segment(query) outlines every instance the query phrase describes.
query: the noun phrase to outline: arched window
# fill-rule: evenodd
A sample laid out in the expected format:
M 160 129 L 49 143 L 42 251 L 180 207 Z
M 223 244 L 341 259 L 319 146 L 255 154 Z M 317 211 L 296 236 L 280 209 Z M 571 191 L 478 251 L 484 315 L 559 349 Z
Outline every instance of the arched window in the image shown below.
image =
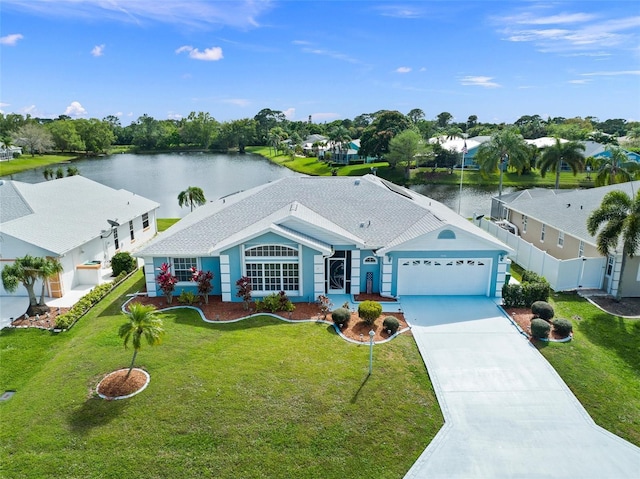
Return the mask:
M 451 230 L 442 230 L 438 235 L 438 239 L 456 239 L 456 237 L 455 233 Z
M 300 289 L 299 266 L 299 252 L 298 248 L 282 245 L 259 245 L 245 249 L 244 255 L 246 276 L 250 277 L 252 290 L 259 295 L 263 293 L 268 294 L 273 292 L 284 291 L 292 295 L 298 294 Z
M 363 264 L 377 264 L 378 262 L 377 258 L 373 256 L 368 256 L 363 259 Z

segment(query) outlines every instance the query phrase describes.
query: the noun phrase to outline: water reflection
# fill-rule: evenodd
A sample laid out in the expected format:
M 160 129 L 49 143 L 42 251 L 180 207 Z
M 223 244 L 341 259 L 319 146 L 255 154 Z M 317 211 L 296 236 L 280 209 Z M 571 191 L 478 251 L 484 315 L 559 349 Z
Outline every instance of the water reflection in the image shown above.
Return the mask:
M 189 186 L 196 186 L 202 188 L 207 199 L 211 200 L 288 176 L 299 176 L 299 174 L 277 165 L 258 155 L 248 154 L 242 155 L 236 154 L 173 153 L 148 155 L 121 154 L 104 157 L 78 160 L 73 162 L 83 176 L 116 189 L 124 189 L 146 197 L 160 203 L 159 217 L 183 217 L 189 212 L 189 208 L 179 208 L 177 200 L 178 194 Z M 464 185 L 460 205 L 460 213 L 467 218 L 475 214 L 489 214 L 491 197 L 497 194 L 497 187 L 477 187 Z M 459 185 L 413 185 L 413 190 L 443 203 L 455 211 L 458 211 Z M 44 181 L 43 167 L 13 175 L 11 179 L 32 183 Z M 514 189 L 504 188 L 504 194 Z M 58 165 L 51 166 L 55 171 Z M 66 169 L 66 165 L 59 165 Z

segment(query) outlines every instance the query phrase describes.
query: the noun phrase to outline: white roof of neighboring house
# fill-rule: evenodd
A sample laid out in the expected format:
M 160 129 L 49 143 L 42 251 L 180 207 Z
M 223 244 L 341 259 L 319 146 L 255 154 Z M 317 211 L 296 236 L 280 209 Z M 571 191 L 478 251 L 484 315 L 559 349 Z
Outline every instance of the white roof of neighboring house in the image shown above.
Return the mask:
M 631 182 L 588 189 L 566 191 L 559 194 L 548 194 L 540 196 L 526 195 L 521 192 L 519 197 L 507 203 L 509 208 L 573 236 L 595 245 L 595 237 L 588 233 L 586 225 L 588 216 L 600 205 L 605 194 L 611 191 L 620 190 L 632 197 L 640 190 L 640 181 Z
M 466 141 L 467 151 L 468 151 L 479 146 L 481 144 L 491 138 L 489 137 L 475 137 L 466 139 L 462 138 L 458 138 L 448 139 L 444 136 L 439 137 L 429 138 L 429 143 L 439 143 L 445 149 L 459 153 L 461 153 Z
M 524 140 L 527 144 L 536 146 L 538 148 L 546 148 L 552 146 L 556 144 L 556 138 L 552 137 L 540 137 L 542 138 L 530 139 L 526 139 Z M 559 139 L 561 143 L 566 143 L 569 141 L 565 139 Z
M 110 227 L 107 220 L 113 220 L 122 224 L 160 207 L 158 203 L 125 190 L 116 190 L 78 175 L 34 184 L 5 180 L 0 180 L 0 231 L 2 235 L 9 235 L 56 254 L 62 254 L 95 238 Z
M 259 234 L 277 229 L 287 224 L 307 224 L 306 230 L 324 231 L 324 235 L 340 238 L 340 244 L 354 244 L 361 248 L 376 249 L 397 245 L 447 226 L 454 226 L 480 238 L 488 249 L 508 251 L 508 247 L 490 235 L 438 202 L 372 175 L 360 177 L 293 177 L 285 178 L 203 205 L 161 234 L 137 252 L 137 256 L 155 256 L 214 255 L 223 249 Z

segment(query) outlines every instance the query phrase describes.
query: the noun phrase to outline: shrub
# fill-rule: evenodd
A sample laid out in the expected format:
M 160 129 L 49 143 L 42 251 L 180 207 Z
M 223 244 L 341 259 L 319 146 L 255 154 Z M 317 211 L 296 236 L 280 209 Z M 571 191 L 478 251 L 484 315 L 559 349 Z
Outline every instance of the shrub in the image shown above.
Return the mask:
M 553 328 L 555 332 L 559 335 L 563 337 L 567 337 L 571 334 L 573 329 L 572 324 L 569 320 L 560 318 L 553 321 Z
M 547 301 L 550 294 L 550 287 L 546 279 L 530 271 L 526 271 L 523 275 L 523 280 L 522 284 L 505 284 L 502 291 L 503 303 L 505 307 L 530 307 L 535 301 Z
M 197 295 L 195 294 L 191 291 L 186 291 L 183 289 L 180 294 L 178 298 L 179 303 L 189 305 L 191 305 L 195 303 L 197 299 Z
M 399 328 L 400 324 L 399 320 L 396 317 L 392 316 L 388 316 L 384 318 L 383 323 L 383 329 L 386 330 L 390 331 L 391 334 L 395 334 Z
M 531 322 L 531 335 L 535 338 L 540 339 L 544 339 L 548 338 L 551 328 L 550 324 L 546 321 L 542 319 L 538 318 L 534 318 Z
M 159 286 L 166 298 L 169 305 L 172 301 L 173 292 L 178 281 L 176 277 L 171 272 L 169 263 L 163 263 L 159 269 L 160 272 L 156 278 Z
M 378 318 L 382 312 L 382 307 L 380 303 L 375 301 L 365 301 L 359 304 L 358 310 L 358 314 L 360 318 L 362 318 L 367 325 L 371 325 Z
M 531 283 L 546 282 L 546 279 L 543 277 L 534 272 L 529 270 L 525 270 L 522 274 L 522 283 Z
M 249 310 L 249 304 L 251 300 L 252 296 L 252 292 L 251 281 L 249 277 L 243 276 L 236 281 L 236 286 L 237 290 L 236 297 L 242 298 L 243 302 L 243 306 L 245 310 Z
M 517 307 L 524 307 L 524 297 L 521 284 L 504 284 L 502 291 L 502 297 L 504 306 L 508 308 Z
M 323 319 L 326 319 L 327 314 L 331 311 L 332 303 L 329 298 L 325 295 L 319 295 L 317 299 L 317 301 L 319 305 L 321 314 L 323 315 Z
M 535 316 L 547 321 L 551 320 L 554 316 L 554 310 L 552 306 L 548 303 L 544 301 L 535 301 L 531 306 L 531 311 Z
M 337 326 L 341 327 L 346 324 L 350 320 L 351 314 L 350 310 L 346 308 L 338 308 L 331 313 L 332 319 Z
M 137 266 L 135 258 L 133 258 L 129 252 L 119 252 L 114 255 L 111 260 L 112 274 L 114 276 L 118 276 L 122 272 L 130 273 L 135 270 Z
M 549 297 L 550 293 L 550 287 L 546 280 L 544 282 L 530 283 L 523 283 L 522 286 L 525 307 L 530 307 L 534 302 L 539 301 L 547 301 Z
M 274 313 L 282 311 L 289 312 L 294 311 L 295 307 L 288 298 L 285 292 L 281 291 L 280 293 L 273 293 L 261 299 L 255 300 L 256 310 L 260 312 L 267 312 Z

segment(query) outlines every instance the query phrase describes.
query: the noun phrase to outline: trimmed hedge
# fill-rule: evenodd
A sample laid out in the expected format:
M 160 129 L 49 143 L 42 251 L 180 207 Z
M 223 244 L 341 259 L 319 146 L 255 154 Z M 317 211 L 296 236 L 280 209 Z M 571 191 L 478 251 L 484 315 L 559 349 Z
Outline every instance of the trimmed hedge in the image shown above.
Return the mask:
M 548 321 L 554 317 L 554 310 L 552 306 L 548 303 L 544 301 L 535 301 L 531 306 L 531 311 L 535 316 Z
M 295 307 L 289 299 L 284 291 L 280 291 L 279 293 L 273 293 L 261 299 L 255 300 L 256 311 L 261 312 L 268 312 L 272 313 L 281 312 L 291 312 L 295 310 Z
M 539 339 L 547 339 L 549 335 L 551 329 L 551 325 L 546 321 L 542 319 L 538 318 L 534 318 L 531 322 L 531 334 L 534 338 Z
M 553 328 L 555 332 L 559 335 L 563 337 L 567 337 L 571 334 L 573 329 L 572 324 L 569 320 L 560 318 L 553 321 Z
M 382 311 L 382 307 L 380 303 L 375 301 L 365 301 L 359 304 L 358 310 L 358 314 L 360 318 L 362 318 L 367 325 L 372 325 L 377 318 L 381 315 Z
M 81 298 L 68 312 L 58 316 L 55 319 L 55 329 L 68 329 L 73 325 L 96 304 L 106 296 L 113 289 L 128 277 L 129 273 L 123 271 L 117 276 L 113 282 L 109 283 L 104 283 L 95 287 L 88 293 Z
M 350 310 L 346 308 L 338 308 L 331 313 L 332 319 L 337 326 L 341 327 L 344 325 L 350 320 L 351 314 Z
M 526 270 L 523 274 L 523 282 L 520 284 L 506 284 L 503 286 L 502 295 L 504 307 L 530 307 L 535 301 L 547 301 L 550 294 L 550 287 L 545 278 L 541 277 L 535 273 Z
M 130 273 L 134 271 L 137 267 L 136 261 L 129 252 L 119 252 L 114 255 L 111 260 L 112 275 L 116 277 L 123 272 Z
M 383 323 L 383 329 L 386 330 L 390 331 L 390 334 L 395 334 L 399 328 L 400 324 L 399 320 L 396 317 L 392 316 L 388 316 L 384 318 Z

